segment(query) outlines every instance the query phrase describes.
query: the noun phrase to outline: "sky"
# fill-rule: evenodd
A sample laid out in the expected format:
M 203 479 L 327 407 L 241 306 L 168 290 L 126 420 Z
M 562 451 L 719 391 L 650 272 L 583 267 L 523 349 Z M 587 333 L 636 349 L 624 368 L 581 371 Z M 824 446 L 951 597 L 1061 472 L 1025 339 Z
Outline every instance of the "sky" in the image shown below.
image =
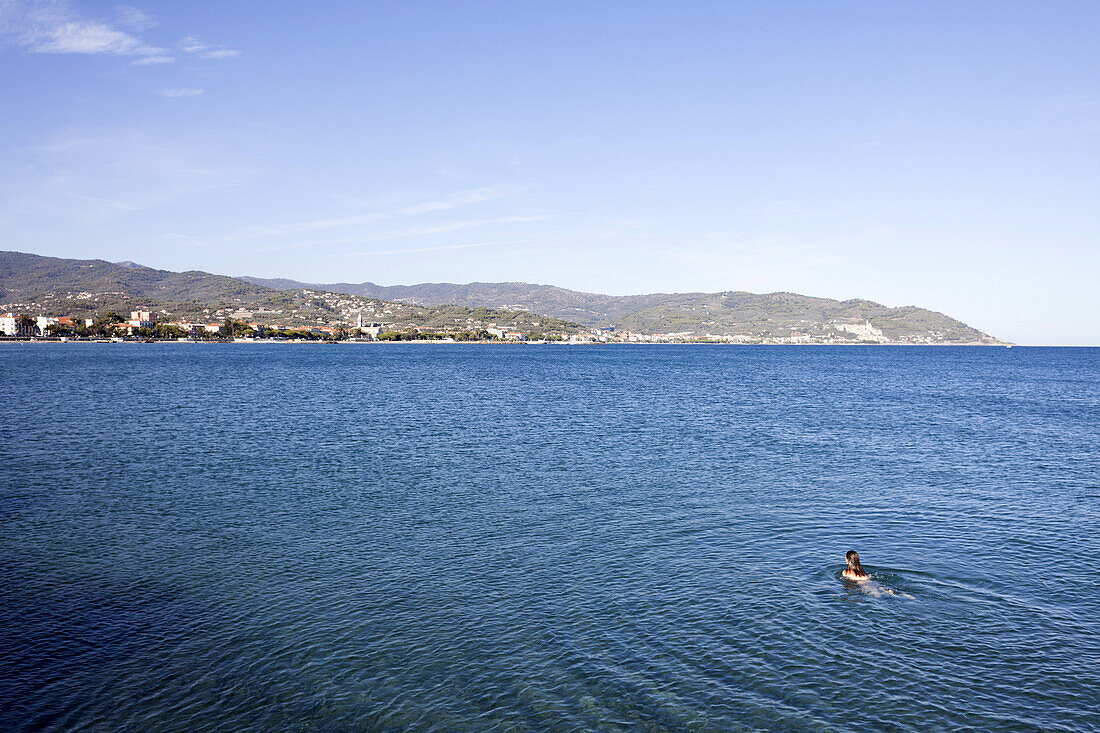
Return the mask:
M 700 291 L 793 292 L 939 310 L 1003 339 L 1025 344 L 1100 345 L 1100 3 L 1090 2 L 607 2 L 417 2 L 105 2 L 0 0 L 0 248 L 61 257 L 132 260 L 152 267 L 326 282 L 528 281 L 609 294 Z

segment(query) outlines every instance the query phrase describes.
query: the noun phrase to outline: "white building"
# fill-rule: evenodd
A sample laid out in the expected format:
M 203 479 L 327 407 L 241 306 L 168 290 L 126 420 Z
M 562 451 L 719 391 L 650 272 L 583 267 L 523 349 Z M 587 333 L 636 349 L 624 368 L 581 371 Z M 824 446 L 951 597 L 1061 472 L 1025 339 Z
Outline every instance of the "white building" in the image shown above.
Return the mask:
M 833 326 L 838 330 L 853 334 L 858 338 L 862 340 L 869 341 L 883 342 L 888 340 L 884 335 L 882 331 L 866 321 L 862 324 L 836 323 Z
M 379 322 L 364 322 L 361 311 L 358 315 L 357 328 L 361 334 L 364 334 L 376 339 L 383 329 L 383 324 Z
M 135 328 L 151 328 L 155 326 L 156 322 L 156 313 L 149 311 L 131 311 L 130 316 L 129 325 Z
M 35 325 L 21 333 L 19 327 L 19 316 L 12 313 L 7 313 L 0 317 L 0 332 L 6 335 L 26 337 L 38 335 L 43 332 L 37 326 L 37 319 L 34 319 Z

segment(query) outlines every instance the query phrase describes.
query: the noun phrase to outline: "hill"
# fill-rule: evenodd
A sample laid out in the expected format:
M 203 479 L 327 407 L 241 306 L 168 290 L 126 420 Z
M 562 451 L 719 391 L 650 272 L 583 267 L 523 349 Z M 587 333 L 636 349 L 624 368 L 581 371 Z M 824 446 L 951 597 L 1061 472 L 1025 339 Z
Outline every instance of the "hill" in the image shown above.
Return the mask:
M 783 292 L 764 294 L 741 292 L 658 294 L 613 296 L 575 291 L 553 286 L 519 283 L 429 283 L 407 286 L 380 286 L 369 282 L 310 285 L 294 281 L 241 278 L 251 283 L 276 288 L 312 287 L 427 306 L 450 303 L 476 307 L 527 310 L 592 326 L 607 326 L 647 334 L 691 332 L 694 336 L 715 335 L 739 336 L 743 340 L 792 339 L 926 343 L 1000 343 L 996 339 L 944 314 L 913 306 L 892 308 L 867 300 L 842 301 Z
M 513 311 L 451 304 L 429 307 L 329 291 L 315 287 L 291 287 L 275 288 L 237 278 L 197 271 L 179 272 L 159 270 L 134 264 L 46 257 L 18 252 L 0 252 L 0 309 L 44 315 L 90 317 L 113 311 L 124 314 L 133 309 L 152 309 L 177 319 L 212 321 L 228 317 L 268 324 L 278 323 L 295 327 L 353 325 L 361 314 L 367 322 L 383 322 L 396 328 L 411 326 L 438 328 L 482 328 L 491 324 L 522 331 L 576 333 L 580 326 L 519 309 Z
M 89 316 L 148 307 L 178 319 L 220 320 L 226 317 L 295 327 L 352 325 L 361 313 L 364 321 L 381 322 L 393 327 L 483 328 L 491 324 L 527 332 L 578 333 L 582 324 L 647 335 L 670 334 L 745 342 L 1002 343 L 948 315 L 913 306 L 893 308 L 865 300 L 840 301 L 790 293 L 757 294 L 740 291 L 612 296 L 526 283 L 430 283 L 406 286 L 381 286 L 370 283 L 311 284 L 285 279 L 236 278 L 199 271 L 171 272 L 129 263 L 54 258 L 16 252 L 0 252 L 0 309 L 49 315 Z
M 40 299 L 47 296 L 61 297 L 70 293 L 124 294 L 132 298 L 161 302 L 217 302 L 238 299 L 242 302 L 250 302 L 270 297 L 275 290 L 238 279 L 196 271 L 178 273 L 144 267 L 130 262 L 117 264 L 99 260 L 81 260 L 46 257 L 18 252 L 0 252 L 0 301 L 19 301 Z

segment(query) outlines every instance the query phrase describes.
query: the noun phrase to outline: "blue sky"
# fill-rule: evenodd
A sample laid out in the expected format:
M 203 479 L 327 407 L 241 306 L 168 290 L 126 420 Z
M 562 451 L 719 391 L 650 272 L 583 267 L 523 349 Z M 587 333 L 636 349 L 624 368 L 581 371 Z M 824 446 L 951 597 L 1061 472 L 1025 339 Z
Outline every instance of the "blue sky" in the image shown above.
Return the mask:
M 529 281 L 615 294 L 663 291 L 780 290 L 934 308 L 1020 344 L 1100 344 L 1100 4 L 1092 2 L 851 3 L 791 2 L 151 2 L 0 2 L 0 247 L 55 256 L 131 260 L 152 266 L 330 282 Z

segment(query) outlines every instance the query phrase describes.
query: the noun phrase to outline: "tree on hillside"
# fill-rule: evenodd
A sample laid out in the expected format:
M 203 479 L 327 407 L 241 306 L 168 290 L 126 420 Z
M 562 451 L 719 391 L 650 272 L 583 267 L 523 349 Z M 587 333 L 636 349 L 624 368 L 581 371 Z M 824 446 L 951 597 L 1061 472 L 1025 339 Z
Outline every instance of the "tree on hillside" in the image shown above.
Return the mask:
M 255 330 L 246 323 L 242 321 L 237 321 L 227 317 L 223 324 L 221 335 L 227 338 L 247 337 L 254 335 Z

